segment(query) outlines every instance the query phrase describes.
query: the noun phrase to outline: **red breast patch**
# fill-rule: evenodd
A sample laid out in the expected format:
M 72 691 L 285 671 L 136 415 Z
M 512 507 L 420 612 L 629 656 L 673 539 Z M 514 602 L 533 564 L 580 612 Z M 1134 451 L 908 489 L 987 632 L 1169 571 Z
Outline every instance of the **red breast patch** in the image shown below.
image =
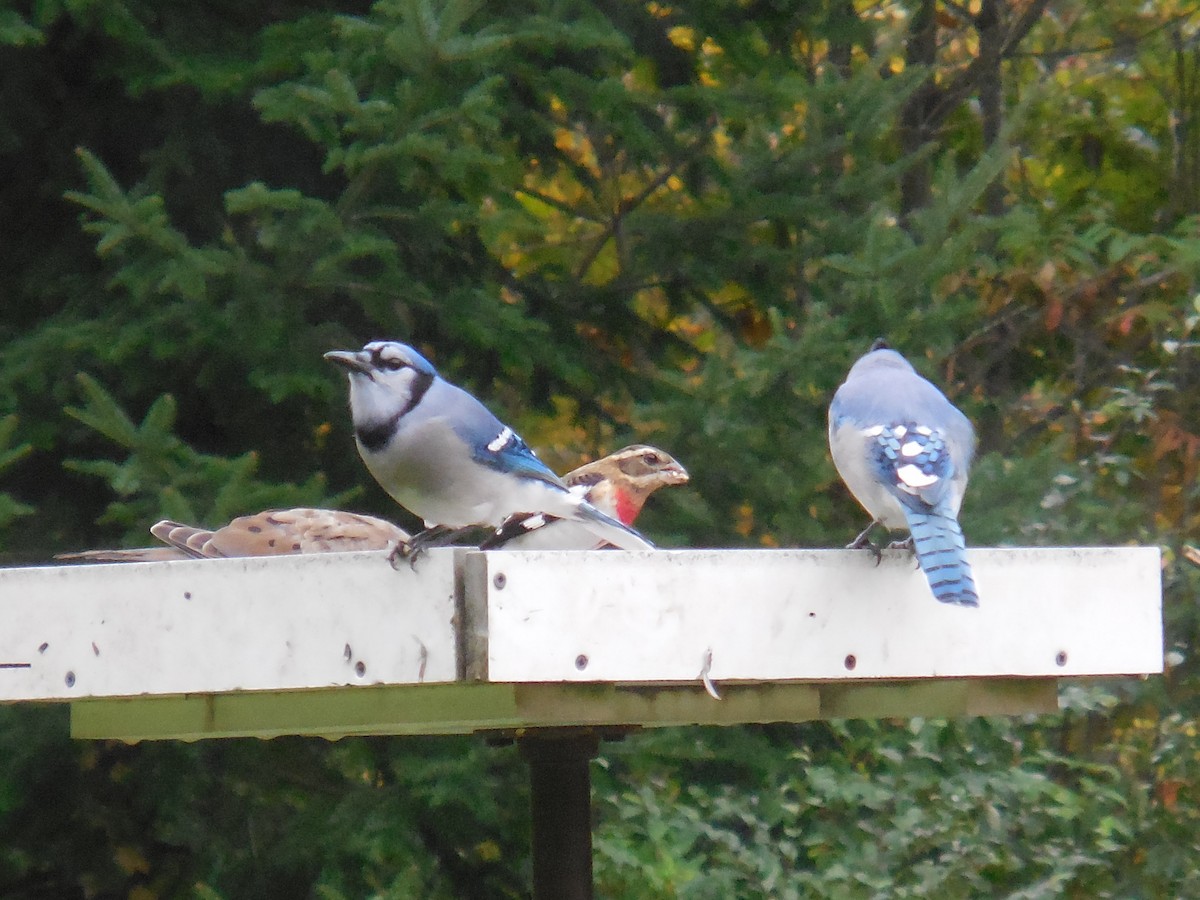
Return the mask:
M 617 516 L 620 522 L 629 527 L 639 515 L 642 504 L 632 497 L 625 491 L 615 490 L 616 500 L 615 508 Z

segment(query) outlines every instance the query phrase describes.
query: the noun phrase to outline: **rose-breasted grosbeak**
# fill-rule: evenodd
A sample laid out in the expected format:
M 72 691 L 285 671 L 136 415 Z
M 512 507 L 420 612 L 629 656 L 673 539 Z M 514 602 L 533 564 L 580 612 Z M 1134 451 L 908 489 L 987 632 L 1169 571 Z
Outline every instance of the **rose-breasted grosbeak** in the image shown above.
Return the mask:
M 632 445 L 569 472 L 563 479 L 573 493 L 577 493 L 597 508 L 628 526 L 637 518 L 647 498 L 659 488 L 687 483 L 689 476 L 683 466 L 663 450 L 648 445 Z M 513 516 L 483 543 L 483 547 L 527 550 L 540 549 L 594 549 L 608 545 L 571 522 L 543 514 Z

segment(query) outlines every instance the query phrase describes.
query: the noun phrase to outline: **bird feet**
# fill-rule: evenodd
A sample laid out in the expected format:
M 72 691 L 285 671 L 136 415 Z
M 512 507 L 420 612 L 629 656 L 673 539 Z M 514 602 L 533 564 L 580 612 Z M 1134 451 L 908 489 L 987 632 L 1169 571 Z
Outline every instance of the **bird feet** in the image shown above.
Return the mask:
M 920 569 L 921 567 L 919 558 L 915 556 L 916 550 L 914 538 L 910 535 L 907 539 L 892 541 L 887 545 L 886 549 L 891 550 L 895 550 L 906 551 L 914 554 L 915 568 Z
M 401 562 L 407 562 L 411 568 L 415 569 L 417 559 L 429 549 L 451 545 L 464 535 L 475 531 L 477 526 L 471 526 L 456 528 L 443 525 L 437 525 L 425 529 L 412 537 L 408 542 L 398 542 L 388 556 L 388 561 L 393 569 L 399 569 Z
M 419 548 L 414 548 L 410 542 L 402 541 L 397 541 L 395 545 L 389 553 L 387 559 L 390 566 L 395 570 L 399 570 L 401 562 L 408 561 L 411 567 L 415 568 L 415 560 L 420 551 Z
M 846 549 L 867 549 L 874 555 L 876 566 L 880 564 L 882 557 L 882 549 L 868 538 L 871 531 L 877 523 L 872 521 L 851 543 L 846 546 Z
M 437 546 L 436 542 L 418 540 L 427 532 L 423 531 L 408 541 L 398 541 L 387 557 L 389 563 L 394 570 L 399 570 L 403 562 L 415 571 L 417 561 L 430 546 Z

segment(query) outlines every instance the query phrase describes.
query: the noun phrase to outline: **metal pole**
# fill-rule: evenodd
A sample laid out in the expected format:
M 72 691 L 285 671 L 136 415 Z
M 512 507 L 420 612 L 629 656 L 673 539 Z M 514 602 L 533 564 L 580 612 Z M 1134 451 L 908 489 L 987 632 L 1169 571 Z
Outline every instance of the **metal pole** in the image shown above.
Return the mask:
M 593 900 L 590 761 L 598 752 L 598 737 L 591 731 L 573 731 L 565 733 L 528 734 L 518 738 L 520 748 L 530 766 L 533 874 L 533 900 Z

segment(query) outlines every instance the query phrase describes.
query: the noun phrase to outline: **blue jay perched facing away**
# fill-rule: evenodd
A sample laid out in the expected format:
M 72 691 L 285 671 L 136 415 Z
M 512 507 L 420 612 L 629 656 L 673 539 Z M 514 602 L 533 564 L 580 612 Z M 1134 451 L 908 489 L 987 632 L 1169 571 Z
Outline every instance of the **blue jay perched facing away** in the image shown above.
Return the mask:
M 908 529 L 919 562 L 938 601 L 967 606 L 978 606 L 978 595 L 965 554 L 965 542 L 957 520 L 976 440 L 969 420 L 930 382 L 918 374 L 906 360 L 883 341 L 876 341 L 871 350 L 853 365 L 844 383 L 837 389 L 829 410 L 829 442 L 834 463 L 845 484 L 874 519 L 850 547 L 872 546 L 867 536 L 876 523 L 890 529 Z
M 473 396 L 441 378 L 433 365 L 411 347 L 397 342 L 375 341 L 358 351 L 329 351 L 324 357 L 349 371 L 350 404 L 358 449 L 371 474 L 397 502 L 426 521 L 428 529 L 415 537 L 411 546 L 418 550 L 476 526 L 497 527 L 515 513 L 544 513 L 581 523 L 602 540 L 630 550 L 654 548 L 644 537 L 573 494 L 512 429 L 502 423 Z

